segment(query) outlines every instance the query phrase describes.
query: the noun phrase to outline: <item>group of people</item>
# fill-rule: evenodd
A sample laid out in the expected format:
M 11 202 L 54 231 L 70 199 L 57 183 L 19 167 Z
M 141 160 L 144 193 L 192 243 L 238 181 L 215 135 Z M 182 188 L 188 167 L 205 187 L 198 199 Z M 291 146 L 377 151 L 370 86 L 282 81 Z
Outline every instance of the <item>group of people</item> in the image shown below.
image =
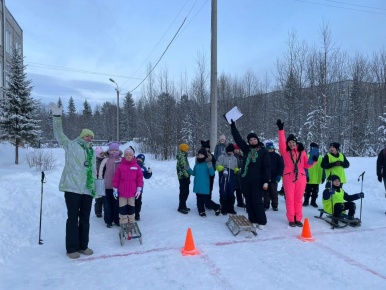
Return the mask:
M 355 205 L 352 201 L 364 197 L 363 192 L 349 195 L 343 191 L 342 186 L 346 182 L 345 169 L 350 165 L 344 154 L 339 151 L 341 145 L 335 141 L 330 144 L 329 151 L 323 158 L 320 154 L 319 147 L 314 141 L 310 145 L 310 151 L 307 153 L 302 143 L 292 133 L 285 137 L 284 124 L 279 118 L 276 123 L 278 129 L 279 155 L 276 150 L 273 142 L 262 143 L 255 132 L 248 133 L 246 140 L 242 138 L 233 119 L 231 123 L 231 133 L 235 144 L 226 144 L 226 139 L 224 135 L 220 136 L 213 155 L 210 150 L 209 141 L 201 141 L 202 148 L 198 150 L 192 170 L 187 159 L 189 148 L 188 144 L 180 144 L 177 156 L 177 173 L 180 185 L 179 204 L 178 211 L 186 215 L 191 210 L 185 206 L 189 193 L 190 176 L 194 176 L 193 192 L 197 195 L 197 209 L 200 216 L 206 217 L 205 208 L 214 210 L 216 215 L 235 214 L 234 206 L 237 199 L 237 205 L 244 205 L 244 198 L 249 221 L 260 229 L 264 229 L 267 219 L 265 211 L 272 207 L 272 211 L 278 211 L 278 184 L 281 180 L 285 194 L 286 216 L 290 227 L 303 227 L 302 221 L 303 217 L 302 208 L 309 205 L 318 208 L 316 201 L 319 193 L 319 185 L 324 183 L 327 177 L 329 181 L 323 193 L 323 207 L 326 212 L 338 218 L 347 209 L 349 218 L 353 218 L 355 211 Z M 213 178 L 218 170 L 220 203 L 218 204 L 212 200 Z M 334 219 L 335 224 L 340 222 Z

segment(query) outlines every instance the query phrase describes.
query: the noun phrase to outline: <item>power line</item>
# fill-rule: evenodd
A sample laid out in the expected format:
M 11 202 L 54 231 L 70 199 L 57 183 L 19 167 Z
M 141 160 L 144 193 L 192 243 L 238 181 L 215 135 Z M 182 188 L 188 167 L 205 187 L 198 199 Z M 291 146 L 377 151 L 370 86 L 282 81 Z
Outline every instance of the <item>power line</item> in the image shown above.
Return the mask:
M 170 46 L 176 37 L 179 32 L 181 28 L 184 24 L 186 20 L 186 17 L 183 22 L 180 26 L 179 28 L 172 39 L 169 43 L 165 50 L 164 51 L 161 56 L 158 60 L 155 65 L 146 76 L 136 87 L 129 92 L 130 93 L 134 91 L 136 89 L 145 81 L 155 68 L 158 64 Z
M 354 6 L 367 8 L 379 10 L 386 10 L 385 8 L 374 7 L 362 5 L 357 4 L 353 4 L 345 2 L 332 0 L 326 0 L 324 1 L 339 3 L 341 4 Z
M 102 75 L 117 77 L 123 78 L 134 79 L 142 79 L 140 78 L 130 77 L 117 75 L 111 74 L 102 73 L 89 71 L 71 68 L 62 67 L 44 64 L 31 62 L 25 62 L 29 64 L 28 66 L 43 68 L 57 70 L 72 72 L 83 73 L 87 74 Z
M 295 0 L 293 1 L 308 3 L 322 6 L 326 6 L 331 7 L 344 9 L 349 10 L 364 12 L 369 13 L 377 14 L 381 14 L 385 15 L 386 13 L 378 12 L 374 11 L 370 11 L 359 9 L 352 8 L 339 6 L 327 4 L 324 4 L 310 1 L 302 0 Z

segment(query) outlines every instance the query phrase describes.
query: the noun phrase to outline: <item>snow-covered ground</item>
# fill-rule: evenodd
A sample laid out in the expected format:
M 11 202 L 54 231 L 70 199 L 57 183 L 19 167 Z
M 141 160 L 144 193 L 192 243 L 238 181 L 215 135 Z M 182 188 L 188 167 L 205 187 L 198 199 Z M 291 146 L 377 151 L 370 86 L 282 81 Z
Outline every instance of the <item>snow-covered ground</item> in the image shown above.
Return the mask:
M 187 216 L 177 212 L 178 200 L 178 183 L 175 170 L 176 161 L 158 161 L 146 154 L 146 165 L 153 169 L 153 177 L 145 182 L 140 226 L 143 236 L 143 245 L 136 239 L 127 242 L 121 247 L 118 236 L 119 227 L 107 228 L 103 220 L 92 213 L 89 247 L 94 250 L 94 255 L 71 261 L 65 254 L 65 233 L 66 211 L 63 193 L 58 191 L 58 184 L 64 163 L 64 149 L 51 149 L 56 159 L 56 168 L 45 172 L 47 182 L 43 185 L 42 245 L 38 244 L 41 193 L 41 172 L 27 166 L 25 156 L 28 150 L 20 149 L 20 165 L 14 165 L 14 148 L 6 144 L 0 144 L 1 157 L 0 164 L 0 289 L 7 289 L 318 289 L 386 289 L 386 202 L 383 185 L 377 181 L 375 170 L 376 158 L 348 158 L 352 165 L 347 169 L 348 181 L 344 189 L 349 193 L 359 192 L 362 186 L 357 177 L 364 171 L 364 197 L 362 211 L 362 226 L 358 228 L 331 229 L 327 223 L 313 217 L 319 213 L 311 206 L 304 208 L 304 217 L 309 219 L 310 226 L 315 242 L 303 242 L 297 238 L 302 232 L 301 228 L 290 228 L 286 219 L 284 201 L 280 196 L 279 212 L 267 211 L 268 223 L 265 230 L 258 230 L 258 236 L 250 238 L 245 232 L 234 237 L 226 226 L 227 216 L 216 216 L 208 210 L 206 219 L 198 215 L 195 204 L 195 195 L 191 192 L 188 202 L 191 211 Z M 192 229 L 195 245 L 201 254 L 194 256 L 183 256 L 180 251 L 184 246 L 188 227 Z M 215 181 L 214 198 L 218 201 L 217 177 Z M 357 217 L 360 213 L 360 200 L 357 204 Z M 239 214 L 247 215 L 242 209 L 236 208 Z M 194 165 L 194 159 L 190 158 L 190 165 Z M 317 202 L 321 206 L 321 196 Z

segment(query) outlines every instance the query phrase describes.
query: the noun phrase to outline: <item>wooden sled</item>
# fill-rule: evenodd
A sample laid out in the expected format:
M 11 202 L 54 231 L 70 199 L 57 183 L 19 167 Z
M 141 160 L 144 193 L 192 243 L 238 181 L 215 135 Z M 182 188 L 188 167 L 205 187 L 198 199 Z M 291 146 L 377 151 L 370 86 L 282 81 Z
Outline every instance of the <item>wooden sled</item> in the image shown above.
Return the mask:
M 228 220 L 226 223 L 227 226 L 235 237 L 236 236 L 242 231 L 245 231 L 249 233 L 249 237 L 251 237 L 251 233 L 256 236 L 257 236 L 256 228 L 253 225 L 245 216 L 241 215 L 230 215 Z

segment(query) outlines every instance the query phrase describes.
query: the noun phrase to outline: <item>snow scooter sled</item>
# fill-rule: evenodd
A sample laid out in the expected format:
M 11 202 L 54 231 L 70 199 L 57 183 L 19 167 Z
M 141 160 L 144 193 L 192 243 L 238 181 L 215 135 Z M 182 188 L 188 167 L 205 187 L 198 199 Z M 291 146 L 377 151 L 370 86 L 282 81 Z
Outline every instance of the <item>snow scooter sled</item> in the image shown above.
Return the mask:
M 120 229 L 119 235 L 121 246 L 123 246 L 126 240 L 129 240 L 138 238 L 141 245 L 142 245 L 142 235 L 137 223 L 138 222 L 134 222 L 134 223 L 121 224 Z
M 332 215 L 326 212 L 322 209 L 318 209 L 320 213 L 319 216 L 313 216 L 316 218 L 323 220 L 328 223 L 332 226 L 332 229 L 337 228 L 344 228 L 348 226 L 354 227 L 358 227 L 361 226 L 361 220 L 357 218 L 352 219 L 348 219 L 348 215 L 344 214 L 341 214 L 339 218 L 339 222 L 341 222 L 341 224 L 337 225 L 332 224 Z M 326 216 L 323 216 L 323 214 L 326 214 Z

